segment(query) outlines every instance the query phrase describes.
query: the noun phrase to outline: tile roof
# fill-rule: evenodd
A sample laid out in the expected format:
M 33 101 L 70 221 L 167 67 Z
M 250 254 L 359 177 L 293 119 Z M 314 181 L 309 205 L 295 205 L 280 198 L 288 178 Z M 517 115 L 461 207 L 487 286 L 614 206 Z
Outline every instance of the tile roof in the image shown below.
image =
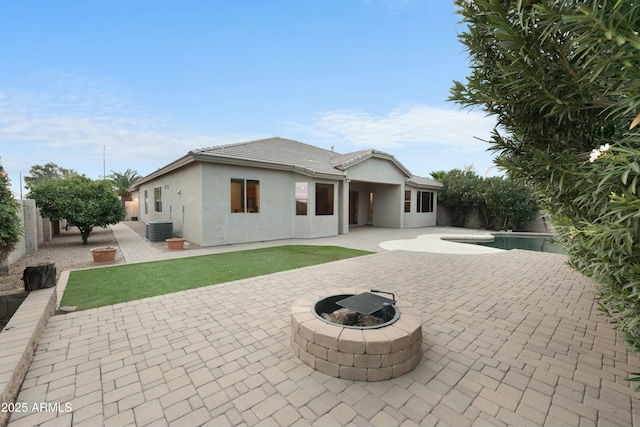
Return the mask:
M 291 166 L 317 173 L 328 173 L 342 176 L 344 174 L 332 166 L 332 157 L 338 154 L 331 151 L 293 140 L 278 137 L 270 138 L 200 149 L 191 152 L 204 161 L 209 157 L 211 161 L 228 159 L 247 160 L 275 165 Z
M 390 161 L 396 165 L 414 185 L 420 186 L 441 187 L 440 183 L 424 178 L 414 176 L 399 162 L 392 155 L 373 149 L 363 150 L 342 154 L 297 141 L 278 137 L 269 138 L 224 145 L 204 148 L 191 151 L 184 157 L 142 179 L 139 183 L 147 181 L 192 161 L 197 161 L 251 165 L 261 165 L 268 168 L 292 170 L 314 176 L 319 175 L 342 177 L 346 175 L 345 170 L 358 163 L 372 157 L 382 158 Z
M 409 177 L 411 173 L 391 155 L 377 150 L 369 149 L 342 154 L 297 141 L 278 137 L 270 138 L 194 150 L 192 153 L 202 156 L 211 156 L 211 161 L 215 158 L 222 159 L 239 159 L 283 165 L 289 165 L 321 172 L 338 174 L 351 166 L 371 157 L 380 157 L 391 161 Z
M 413 175 L 407 180 L 407 184 L 419 187 L 432 187 L 443 188 L 443 184 L 437 181 L 427 178 Z

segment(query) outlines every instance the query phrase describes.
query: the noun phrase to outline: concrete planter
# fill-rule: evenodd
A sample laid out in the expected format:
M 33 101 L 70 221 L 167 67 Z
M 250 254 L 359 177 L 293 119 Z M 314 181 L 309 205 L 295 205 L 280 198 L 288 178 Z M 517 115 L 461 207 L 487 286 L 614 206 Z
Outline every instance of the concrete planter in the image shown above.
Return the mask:
M 93 258 L 94 263 L 98 264 L 114 262 L 116 254 L 118 247 L 98 247 L 96 248 L 92 248 L 91 251 Z
M 182 238 L 170 238 L 166 240 L 169 250 L 183 250 L 184 248 L 184 243 L 186 239 Z

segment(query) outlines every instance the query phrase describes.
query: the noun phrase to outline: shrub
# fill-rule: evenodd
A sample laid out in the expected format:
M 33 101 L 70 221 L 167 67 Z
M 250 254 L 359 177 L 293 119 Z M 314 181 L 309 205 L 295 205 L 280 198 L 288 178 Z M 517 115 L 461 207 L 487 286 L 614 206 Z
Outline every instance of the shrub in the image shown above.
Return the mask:
M 505 179 L 498 177 L 484 179 L 479 198 L 478 215 L 482 227 L 487 229 L 514 230 L 522 230 L 533 219 L 538 209 L 537 200 L 532 190 L 524 182 L 511 179 Z
M 470 215 L 476 212 L 481 228 L 490 229 L 504 229 L 521 230 L 531 221 L 538 210 L 538 205 L 533 191 L 522 181 L 494 177 L 485 179 L 476 174 L 472 169 L 466 168 L 465 170 L 455 169 L 448 172 L 441 171 L 433 172 L 431 176 L 441 181 L 444 187 L 438 198 L 439 203 L 445 208 L 451 225 L 462 227 L 466 225 Z
M 22 228 L 21 221 L 18 215 L 18 205 L 14 199 L 8 186 L 8 176 L 0 165 L 0 261 L 4 260 L 13 250 L 19 242 L 22 235 Z
M 445 209 L 448 215 L 451 226 L 465 226 L 469 215 L 477 208 L 479 195 L 478 189 L 481 184 L 482 178 L 472 170 L 468 168 L 466 170 L 454 169 L 440 176 L 444 187 L 438 196 L 438 201 Z
M 640 134 L 635 127 L 640 119 L 640 68 L 638 63 L 640 8 L 636 2 L 625 1 L 607 2 L 593 0 L 533 1 L 455 0 L 469 28 L 459 37 L 470 53 L 472 68 L 465 84 L 456 81 L 451 99 L 465 106 L 479 106 L 496 117 L 498 125 L 492 136 L 491 148 L 498 153 L 497 164 L 508 171 L 510 176 L 525 180 L 537 192 L 574 267 L 594 279 L 599 284 L 597 296 L 602 309 L 615 320 L 632 350 L 640 351 L 640 203 L 637 186 L 640 173 Z

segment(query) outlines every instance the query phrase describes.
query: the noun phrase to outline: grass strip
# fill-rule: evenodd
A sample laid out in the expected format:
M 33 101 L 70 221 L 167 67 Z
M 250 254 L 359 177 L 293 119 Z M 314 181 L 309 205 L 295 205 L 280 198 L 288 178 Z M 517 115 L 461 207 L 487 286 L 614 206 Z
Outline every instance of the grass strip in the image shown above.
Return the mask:
M 92 269 L 72 271 L 63 295 L 61 306 L 75 306 L 82 310 L 125 302 L 236 280 L 278 272 L 370 254 L 370 252 L 333 246 L 286 245 L 268 248 L 191 257 L 135 264 L 117 265 Z

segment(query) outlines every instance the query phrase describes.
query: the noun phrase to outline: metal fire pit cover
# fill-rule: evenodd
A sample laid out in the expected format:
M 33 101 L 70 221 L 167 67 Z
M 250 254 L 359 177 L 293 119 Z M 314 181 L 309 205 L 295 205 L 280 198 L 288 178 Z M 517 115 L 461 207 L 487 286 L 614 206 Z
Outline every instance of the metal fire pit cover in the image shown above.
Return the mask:
M 354 295 L 336 302 L 336 304 L 342 307 L 350 309 L 364 315 L 369 315 L 383 309 L 383 304 L 394 304 L 395 301 L 366 291 L 365 293 Z

